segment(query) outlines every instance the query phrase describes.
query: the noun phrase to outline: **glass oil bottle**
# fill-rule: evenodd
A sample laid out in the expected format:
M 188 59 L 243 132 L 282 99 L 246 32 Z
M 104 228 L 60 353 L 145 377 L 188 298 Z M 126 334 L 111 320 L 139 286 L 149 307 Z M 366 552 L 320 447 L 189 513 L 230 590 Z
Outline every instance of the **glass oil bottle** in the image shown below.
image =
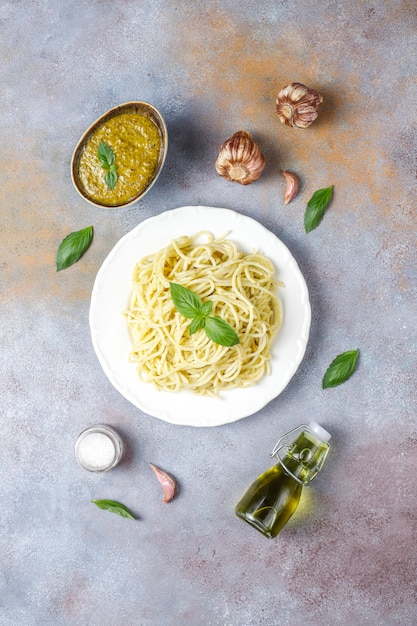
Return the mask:
M 308 425 L 302 425 L 294 429 L 282 437 L 277 443 L 271 453 L 271 457 L 276 457 L 279 463 L 262 473 L 249 488 L 238 503 L 235 511 L 237 516 L 250 524 L 268 538 L 275 538 L 291 517 L 297 508 L 301 495 L 303 487 L 316 477 L 322 467 L 328 453 L 331 435 L 317 423 L 313 422 Z

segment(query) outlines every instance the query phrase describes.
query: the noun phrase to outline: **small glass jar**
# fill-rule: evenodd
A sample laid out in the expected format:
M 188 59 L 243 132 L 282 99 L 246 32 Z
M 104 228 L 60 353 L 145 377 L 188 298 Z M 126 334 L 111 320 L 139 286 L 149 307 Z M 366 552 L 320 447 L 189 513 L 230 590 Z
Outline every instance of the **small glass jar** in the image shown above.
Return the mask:
M 77 460 L 81 467 L 91 472 L 102 472 L 107 471 L 116 466 L 122 457 L 123 449 L 123 442 L 118 432 L 110 426 L 99 424 L 90 427 L 81 432 L 75 444 L 75 455 Z

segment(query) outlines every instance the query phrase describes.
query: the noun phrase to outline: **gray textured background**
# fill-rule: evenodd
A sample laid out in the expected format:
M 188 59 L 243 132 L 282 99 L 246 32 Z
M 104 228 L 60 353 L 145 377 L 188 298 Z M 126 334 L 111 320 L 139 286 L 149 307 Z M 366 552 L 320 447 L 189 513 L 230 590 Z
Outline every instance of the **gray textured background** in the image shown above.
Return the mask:
M 416 557 L 417 511 L 416 487 L 416 202 L 417 9 L 414 0 L 361 2 L 284 0 L 190 2 L 5 1 L 0 3 L 1 243 L 1 522 L 0 624 L 5 625 L 253 626 L 358 624 L 409 625 L 417 623 Z M 168 209 L 191 204 L 227 207 L 255 218 L 281 238 L 297 259 L 309 287 L 313 314 L 311 336 L 302 365 L 284 392 L 259 413 L 228 426 L 209 429 L 173 426 L 141 413 L 116 392 L 102 371 L 91 345 L 88 323 L 89 298 L 97 270 L 118 239 L 144 219 Z M 69 167 L 73 148 L 86 127 L 113 105 L 136 99 L 153 103 L 166 118 L 170 140 L 167 162 L 155 187 L 134 207 L 114 212 L 96 209 L 82 200 L 72 186 Z M 279 435 L 313 417 L 333 433 L 332 455 L 321 475 L 306 492 L 304 505 L 276 541 L 269 541 L 234 517 L 234 505 L 254 477 L 270 465 L 269 452 Z M 213 166 L 220 144 L 240 127 L 253 132 L 268 161 L 262 178 L 247 188 L 218 178 Z M 120 430 L 129 448 L 124 462 L 110 473 L 96 476 L 80 470 L 72 450 L 79 431 L 95 422 L 107 422 Z M 307 83 L 325 96 L 318 121 L 305 132 L 282 127 L 275 115 L 274 102 L 279 89 L 293 80 Z M 55 273 L 55 251 L 66 234 L 92 224 L 96 232 L 92 247 L 79 263 L 61 273 Z M 361 352 L 357 373 L 342 386 L 323 392 L 320 381 L 330 361 L 340 352 L 358 347 Z M 334 199 L 318 229 L 306 236 L 303 227 L 304 208 L 314 190 L 334 183 Z M 174 473 L 180 485 L 178 497 L 167 506 L 146 462 L 151 461 Z M 141 518 L 134 523 L 93 507 L 92 498 L 120 499 Z M 296 171 L 302 184 L 297 198 L 283 209 L 284 183 L 280 169 Z

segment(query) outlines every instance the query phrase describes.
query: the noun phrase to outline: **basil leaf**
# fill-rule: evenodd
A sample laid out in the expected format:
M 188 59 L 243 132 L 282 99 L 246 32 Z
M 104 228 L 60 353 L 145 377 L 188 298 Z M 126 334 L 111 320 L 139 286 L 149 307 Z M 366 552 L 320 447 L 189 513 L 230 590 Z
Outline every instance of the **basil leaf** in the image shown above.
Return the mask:
M 226 321 L 219 317 L 210 316 L 206 318 L 204 328 L 207 336 L 213 341 L 221 345 L 229 347 L 239 343 L 239 338 L 234 330 Z
M 192 335 L 199 331 L 205 325 L 206 317 L 204 316 L 200 316 L 193 319 L 192 320 L 189 326 L 189 331 L 190 335 Z
M 306 233 L 308 233 L 315 229 L 320 223 L 323 218 L 325 210 L 331 200 L 334 186 L 332 186 L 315 191 L 308 203 L 304 217 L 304 224 Z
M 106 157 L 105 157 L 102 155 L 98 154 L 98 159 L 102 168 L 106 170 L 109 169 L 108 163 Z
M 195 318 L 201 315 L 203 304 L 200 297 L 192 291 L 176 283 L 170 282 L 170 291 L 173 302 L 178 311 L 186 318 Z
M 201 312 L 204 316 L 208 316 L 211 313 L 213 304 L 212 301 L 208 300 L 202 305 Z
M 322 383 L 323 389 L 337 386 L 343 383 L 352 375 L 355 370 L 359 352 L 358 348 L 357 350 L 347 351 L 337 356 L 332 362 L 328 368 L 323 378 Z
M 103 168 L 108 169 L 115 161 L 115 155 L 112 149 L 105 143 L 101 141 L 98 147 L 98 157 L 99 161 Z
M 105 175 L 104 179 L 107 186 L 109 190 L 113 190 L 116 184 L 118 176 L 117 175 L 116 171 L 115 171 L 111 169 Z
M 56 255 L 56 268 L 58 272 L 69 267 L 81 258 L 84 253 L 89 247 L 93 238 L 93 225 L 72 233 L 65 237 L 59 246 Z
M 101 509 L 106 510 L 119 515 L 125 518 L 135 520 L 134 516 L 131 513 L 127 507 L 120 503 L 116 501 L 108 500 L 92 500 L 91 502 Z
M 106 185 L 109 190 L 113 190 L 117 182 L 118 176 L 116 172 L 117 166 L 115 163 L 115 155 L 112 149 L 105 143 L 101 141 L 99 144 L 97 156 L 102 168 L 106 171 L 104 178 Z

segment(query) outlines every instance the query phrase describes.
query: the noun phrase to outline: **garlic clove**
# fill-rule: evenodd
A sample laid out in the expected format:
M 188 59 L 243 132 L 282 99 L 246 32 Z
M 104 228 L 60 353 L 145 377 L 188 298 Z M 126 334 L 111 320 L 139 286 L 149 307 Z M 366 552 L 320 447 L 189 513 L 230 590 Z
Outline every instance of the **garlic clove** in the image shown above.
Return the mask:
M 300 83 L 294 82 L 282 89 L 279 93 L 276 100 L 276 112 L 281 122 L 286 125 L 304 129 L 311 125 L 318 116 L 318 107 L 323 101 L 323 97 L 315 91 Z
M 283 171 L 282 173 L 286 180 L 286 189 L 284 206 L 288 204 L 297 194 L 299 185 L 297 176 L 291 172 Z
M 230 181 L 238 182 L 243 185 L 247 185 L 253 182 L 259 178 L 265 166 L 265 158 L 249 132 L 242 130 L 235 133 L 221 145 L 219 154 L 215 163 L 216 170 L 219 175 Z
M 149 464 L 152 470 L 153 470 L 161 485 L 163 490 L 164 496 L 163 502 L 167 502 L 171 501 L 174 497 L 176 493 L 176 485 L 175 481 L 171 475 L 151 463 Z

